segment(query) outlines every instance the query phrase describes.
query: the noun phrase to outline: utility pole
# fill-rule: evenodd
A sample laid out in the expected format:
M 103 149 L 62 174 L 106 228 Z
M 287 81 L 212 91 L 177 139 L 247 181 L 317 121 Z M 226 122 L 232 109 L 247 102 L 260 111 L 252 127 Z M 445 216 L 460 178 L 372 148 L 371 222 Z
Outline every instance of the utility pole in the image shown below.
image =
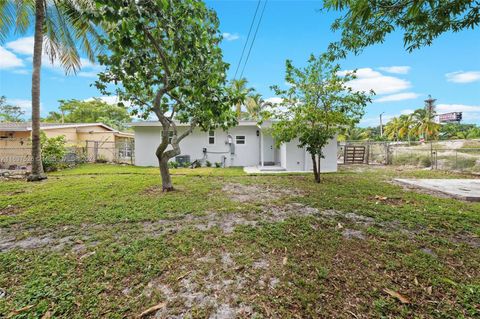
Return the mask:
M 383 137 L 383 130 L 382 115 L 386 112 L 382 112 L 379 117 L 380 117 L 380 137 Z

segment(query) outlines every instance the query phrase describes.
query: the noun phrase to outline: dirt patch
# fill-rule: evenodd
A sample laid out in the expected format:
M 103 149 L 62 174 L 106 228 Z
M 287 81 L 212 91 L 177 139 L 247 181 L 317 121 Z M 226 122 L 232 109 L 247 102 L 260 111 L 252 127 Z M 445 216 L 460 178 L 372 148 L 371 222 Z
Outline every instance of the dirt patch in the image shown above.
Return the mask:
M 276 200 L 283 197 L 304 196 L 303 192 L 297 190 L 293 190 L 285 188 L 276 188 L 271 186 L 263 185 L 246 185 L 238 183 L 228 183 L 223 186 L 222 191 L 229 195 L 229 199 L 239 202 L 260 202 Z
M 201 310 L 205 318 L 216 319 L 225 319 L 241 317 L 250 317 L 255 316 L 252 306 L 248 305 L 241 301 L 238 295 L 244 288 L 245 283 L 248 279 L 243 272 L 238 272 L 232 276 L 226 269 L 234 269 L 236 265 L 229 252 L 224 252 L 217 256 L 222 266 L 218 268 L 214 267 L 202 268 L 201 262 L 193 267 L 194 270 L 189 272 L 182 278 L 175 282 L 169 282 L 163 277 L 153 279 L 146 286 L 142 294 L 148 297 L 155 293 L 160 293 L 163 297 L 166 303 L 166 307 L 162 308 L 155 314 L 154 318 L 180 318 L 191 317 L 194 311 Z M 126 288 L 125 291 L 132 291 Z
M 12 205 L 9 205 L 4 208 L 0 209 L 0 216 L 14 216 L 20 213 L 21 209 L 17 207 Z

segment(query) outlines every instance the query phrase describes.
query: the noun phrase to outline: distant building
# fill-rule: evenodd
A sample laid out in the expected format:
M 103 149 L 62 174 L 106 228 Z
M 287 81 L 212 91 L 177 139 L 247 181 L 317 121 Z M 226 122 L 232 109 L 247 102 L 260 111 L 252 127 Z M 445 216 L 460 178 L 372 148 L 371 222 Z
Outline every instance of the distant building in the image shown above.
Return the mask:
M 48 138 L 64 135 L 67 141 L 67 146 L 80 148 L 84 148 L 90 160 L 95 160 L 100 158 L 106 161 L 114 161 L 120 158 L 133 156 L 133 151 L 132 147 L 133 143 L 134 135 L 130 133 L 121 132 L 101 123 L 41 123 L 41 129 Z M 16 122 L 12 123 L 0 123 L 0 165 L 4 166 L 12 164 L 21 165 L 27 165 L 31 162 L 30 157 L 31 134 L 32 128 L 31 122 Z

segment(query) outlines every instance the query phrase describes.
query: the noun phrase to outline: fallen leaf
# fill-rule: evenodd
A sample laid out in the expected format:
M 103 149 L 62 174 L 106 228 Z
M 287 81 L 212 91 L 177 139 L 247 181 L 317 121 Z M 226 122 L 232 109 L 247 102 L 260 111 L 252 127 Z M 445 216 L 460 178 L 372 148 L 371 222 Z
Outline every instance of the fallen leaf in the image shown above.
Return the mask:
M 10 318 L 21 313 L 30 309 L 34 307 L 34 305 L 30 305 L 23 307 L 12 311 L 8 316 L 7 318 Z
M 418 286 L 419 284 L 417 277 L 415 277 L 414 280 L 415 285 Z
M 337 224 L 337 229 L 342 229 L 343 227 L 344 226 L 340 223 Z
M 288 258 L 285 256 L 283 259 L 282 264 L 285 265 L 287 264 Z
M 402 303 L 406 304 L 410 303 L 409 299 L 406 297 L 397 292 L 387 288 L 384 288 L 383 291 L 393 297 L 396 298 Z
M 431 295 L 432 293 L 432 286 L 428 286 L 430 287 L 426 287 L 428 288 L 426 289 L 428 294 Z
M 147 309 L 138 315 L 138 318 L 141 318 L 158 310 L 164 307 L 165 307 L 166 303 L 162 302 L 164 303 L 160 303 Z
M 48 309 L 48 311 L 44 313 L 44 315 L 40 318 L 43 319 L 50 319 L 51 317 L 51 313 Z

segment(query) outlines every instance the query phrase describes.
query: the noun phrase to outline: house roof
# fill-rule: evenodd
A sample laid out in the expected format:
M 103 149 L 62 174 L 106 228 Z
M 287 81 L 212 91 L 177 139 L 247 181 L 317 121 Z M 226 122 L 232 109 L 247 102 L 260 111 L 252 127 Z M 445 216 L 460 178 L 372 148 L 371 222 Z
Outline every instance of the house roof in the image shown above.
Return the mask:
M 139 122 L 135 122 L 128 124 L 132 127 L 158 127 L 162 126 L 160 122 L 158 121 L 143 121 Z M 238 122 L 238 126 L 253 126 L 257 127 L 259 126 L 257 122 L 258 121 L 246 120 L 241 120 L 239 121 Z M 176 125 L 180 127 L 190 126 L 190 123 L 185 123 L 175 122 Z
M 99 126 L 103 127 L 109 131 L 118 132 L 118 131 L 102 123 L 39 123 L 42 130 L 54 129 L 63 128 L 76 128 L 80 127 Z M 32 122 L 12 122 L 10 123 L 0 123 L 0 131 L 27 131 L 27 132 L 32 130 Z

